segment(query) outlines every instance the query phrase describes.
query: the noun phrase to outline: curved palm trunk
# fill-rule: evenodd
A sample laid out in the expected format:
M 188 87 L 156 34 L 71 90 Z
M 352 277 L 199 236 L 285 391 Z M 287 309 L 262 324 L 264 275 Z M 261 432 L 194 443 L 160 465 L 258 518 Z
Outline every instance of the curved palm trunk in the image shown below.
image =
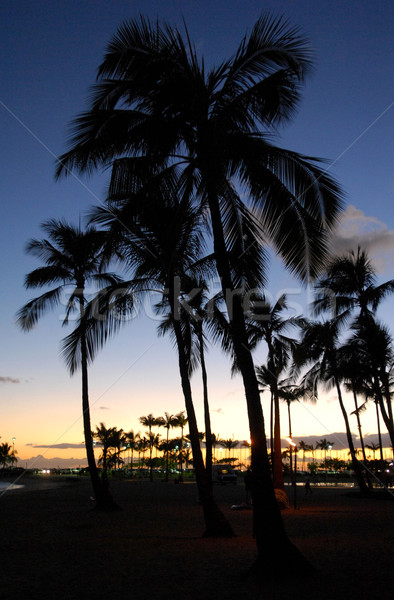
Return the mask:
M 358 404 L 357 395 L 355 390 L 352 385 L 353 390 L 353 394 L 355 405 L 355 411 L 360 440 L 364 464 L 367 465 L 367 461 L 364 441 L 362 432 L 361 421 L 358 409 Z M 366 469 L 366 476 L 368 487 L 372 491 L 372 482 L 370 476 L 370 472 Z
M 362 450 L 363 460 L 366 461 L 367 459 L 366 457 L 365 446 L 363 438 L 362 430 L 361 421 L 358 408 L 358 404 L 357 395 L 353 386 L 352 385 L 353 392 L 353 396 L 355 404 L 355 412 L 357 421 L 357 425 L 359 433 L 360 441 Z
M 357 482 L 360 490 L 362 494 L 368 495 L 370 491 L 364 479 L 361 467 L 360 466 L 360 462 L 357 460 L 351 431 L 350 427 L 347 413 L 345 407 L 343 403 L 342 395 L 340 387 L 339 382 L 335 375 L 335 383 L 337 391 L 339 403 L 343 416 L 345 423 L 346 432 L 349 448 L 351 454 L 352 464 L 356 477 Z
M 206 467 L 206 474 L 210 485 L 212 485 L 212 437 L 208 393 L 207 374 L 205 362 L 205 357 L 203 343 L 202 326 L 200 322 L 198 330 L 198 334 L 200 355 L 200 362 L 202 374 L 203 388 L 204 419 L 205 427 L 206 449 L 206 459 L 205 463 Z
M 85 333 L 81 334 L 81 359 L 82 381 L 82 403 L 84 430 L 85 445 L 89 470 L 97 508 L 103 509 L 114 508 L 115 504 L 111 495 L 105 482 L 100 481 L 98 470 L 96 464 L 94 453 L 93 439 L 91 429 L 90 410 L 88 392 L 88 376 L 87 361 L 86 342 Z
M 206 529 L 202 537 L 235 537 L 233 530 L 214 500 L 211 487 L 208 480 L 205 469 L 199 439 L 199 435 L 196 417 L 192 397 L 192 393 L 190 384 L 188 359 L 181 328 L 179 320 L 174 312 L 175 301 L 174 300 L 174 288 L 173 283 L 170 279 L 169 292 L 169 297 L 172 314 L 174 315 L 173 326 L 177 344 L 179 368 L 187 415 L 193 456 L 193 462 L 200 501 L 202 505 Z
M 234 296 L 229 300 L 228 294 L 234 290 L 226 249 L 218 200 L 214 190 L 208 196 L 214 239 L 215 258 L 224 296 L 226 300 L 235 355 L 243 380 L 246 399 L 251 440 L 253 481 L 252 486 L 254 533 L 256 540 L 258 556 L 251 570 L 257 575 L 264 573 L 272 577 L 283 577 L 283 559 L 289 567 L 285 575 L 290 576 L 295 572 L 306 572 L 312 568 L 305 558 L 290 541 L 285 531 L 280 511 L 275 496 L 271 475 L 267 449 L 264 421 L 255 369 L 247 337 L 243 310 L 238 296 Z

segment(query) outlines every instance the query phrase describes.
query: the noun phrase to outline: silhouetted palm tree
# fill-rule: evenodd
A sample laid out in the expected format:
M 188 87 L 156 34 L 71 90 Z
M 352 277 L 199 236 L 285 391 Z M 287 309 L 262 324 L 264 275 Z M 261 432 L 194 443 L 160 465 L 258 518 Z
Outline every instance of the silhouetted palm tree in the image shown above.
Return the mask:
M 96 431 L 93 432 L 93 437 L 97 439 L 100 443 L 102 447 L 102 453 L 99 459 L 99 463 L 102 467 L 102 479 L 106 485 L 108 484 L 107 469 L 108 465 L 109 451 L 112 446 L 112 440 L 116 427 L 107 428 L 102 421 L 99 426 L 96 426 Z
M 315 381 L 324 382 L 325 386 L 335 387 L 337 394 L 339 403 L 344 420 L 349 448 L 351 452 L 353 467 L 361 493 L 368 494 L 368 489 L 363 477 L 362 469 L 354 451 L 353 439 L 345 406 L 343 401 L 340 380 L 338 352 L 340 328 L 338 321 L 333 320 L 324 322 L 304 322 L 303 327 L 303 336 L 299 351 L 298 360 L 303 353 L 305 362 L 313 365 L 304 378 L 304 380 L 313 384 L 307 383 L 308 388 L 315 387 Z
M 176 415 L 175 416 L 177 420 L 176 428 L 177 427 L 181 428 L 180 449 L 179 457 L 180 459 L 180 480 L 182 483 L 183 479 L 183 457 L 184 435 L 184 429 L 188 422 L 187 418 L 185 415 L 184 411 L 182 411 Z
M 142 17 L 125 23 L 113 38 L 99 71 L 99 81 L 94 89 L 91 110 L 78 118 L 72 140 L 72 149 L 60 158 L 58 174 L 72 168 L 87 171 L 114 163 L 112 183 L 123 189 L 131 173 L 149 164 L 181 171 L 185 187 L 190 184 L 209 213 L 213 235 L 216 262 L 230 319 L 234 349 L 244 382 L 252 443 L 252 466 L 254 475 L 253 504 L 256 538 L 259 556 L 258 565 L 271 572 L 278 566 L 276 556 L 290 555 L 292 567 L 299 556 L 285 534 L 271 481 L 259 391 L 245 328 L 242 297 L 230 294 L 244 282 L 253 287 L 263 279 L 262 261 L 251 277 L 249 256 L 259 250 L 261 260 L 264 256 L 263 245 L 269 240 L 291 270 L 304 280 L 316 274 L 326 250 L 327 235 L 336 218 L 341 202 L 338 188 L 331 178 L 310 159 L 271 144 L 269 137 L 278 126 L 290 118 L 298 102 L 300 86 L 310 66 L 311 52 L 305 39 L 285 21 L 264 16 L 260 18 L 232 57 L 207 73 L 188 37 L 186 43 L 176 29 L 151 23 Z M 246 208 L 236 190 L 236 183 L 241 184 L 254 212 Z M 243 215 L 243 228 L 239 227 L 239 215 Z M 248 282 L 244 277 L 245 270 L 250 273 Z
M 299 449 L 303 451 L 302 466 L 303 472 L 305 469 L 305 455 L 307 451 L 309 451 L 313 450 L 313 445 L 310 445 L 305 442 L 302 440 L 301 440 L 298 445 Z
M 361 353 L 362 364 L 366 363 L 366 357 L 370 361 L 372 378 L 375 394 L 378 400 L 383 419 L 388 431 L 394 449 L 394 424 L 390 393 L 382 394 L 382 388 L 379 384 L 379 379 L 384 389 L 388 389 L 388 380 L 387 357 L 392 354 L 391 343 L 391 336 L 385 328 L 376 321 L 376 310 L 383 299 L 394 292 L 394 278 L 377 286 L 376 271 L 366 251 L 358 247 L 356 252 L 352 250 L 341 256 L 333 258 L 326 269 L 325 273 L 316 284 L 316 299 L 314 303 L 314 307 L 317 314 L 329 311 L 344 320 L 357 315 L 352 325 L 355 332 L 353 339 L 354 353 L 358 342 Z
M 140 433 L 136 433 L 132 430 L 131 430 L 125 434 L 126 442 L 129 449 L 130 447 L 130 468 L 131 474 L 132 476 L 133 468 L 134 450 L 136 450 L 136 446 L 138 441 L 140 438 Z
M 140 417 L 139 421 L 143 426 L 148 427 L 147 441 L 149 448 L 149 456 L 150 476 L 150 480 L 153 481 L 153 467 L 152 456 L 153 448 L 156 442 L 157 441 L 155 437 L 152 433 L 152 427 L 161 425 L 160 417 L 154 417 L 152 413 L 148 414 L 150 415 Z
M 94 283 L 98 288 L 110 285 L 119 285 L 120 278 L 111 273 L 101 272 L 101 257 L 104 241 L 103 234 L 91 226 L 84 231 L 65 222 L 53 219 L 45 222 L 42 227 L 49 239 L 29 241 L 27 251 L 44 261 L 45 266 L 37 268 L 26 276 L 25 283 L 26 288 L 43 288 L 58 282 L 58 286 L 27 303 L 18 313 L 18 324 L 26 331 L 31 330 L 45 311 L 60 304 L 62 293 L 71 285 L 73 289 L 68 296 L 66 314 L 63 321 L 64 326 L 68 323 L 73 312 L 79 316 L 78 324 L 74 331 L 63 342 L 63 354 L 72 375 L 79 367 L 82 373 L 82 407 L 85 442 L 88 464 L 96 501 L 98 507 L 104 508 L 113 506 L 113 501 L 106 487 L 101 484 L 96 465 L 93 448 L 88 391 L 88 363 L 94 358 L 94 351 L 87 342 L 87 331 L 88 323 L 84 320 L 86 303 L 85 288 L 87 284 Z
M 18 452 L 14 451 L 13 447 L 6 442 L 0 444 L 0 463 L 2 466 L 2 468 L 6 468 L 7 465 L 12 465 L 16 463 L 17 459 L 15 455 Z
M 178 421 L 177 417 L 165 411 L 164 417 L 158 417 L 158 426 L 163 427 L 167 430 L 166 437 L 166 450 L 165 454 L 166 458 L 166 470 L 165 481 L 168 482 L 169 476 L 169 432 L 170 428 L 174 428 L 174 427 L 178 426 Z

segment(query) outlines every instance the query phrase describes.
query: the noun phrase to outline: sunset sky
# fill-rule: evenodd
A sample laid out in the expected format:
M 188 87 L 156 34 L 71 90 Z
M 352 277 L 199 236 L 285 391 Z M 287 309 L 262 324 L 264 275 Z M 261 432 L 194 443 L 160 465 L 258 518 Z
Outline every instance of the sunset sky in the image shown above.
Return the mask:
M 41 237 L 40 224 L 48 218 L 65 218 L 77 224 L 90 207 L 104 199 L 108 172 L 89 179 L 74 177 L 54 182 L 54 159 L 65 151 L 69 121 L 87 107 L 87 96 L 108 42 L 122 21 L 140 14 L 165 20 L 183 30 L 183 17 L 191 37 L 207 65 L 217 64 L 235 52 L 241 39 L 264 9 L 287 18 L 307 35 L 315 52 L 315 70 L 306 85 L 299 111 L 291 125 L 278 132 L 278 145 L 330 160 L 329 170 L 345 189 L 346 207 L 333 245 L 341 250 L 367 245 L 382 281 L 394 277 L 394 205 L 393 134 L 394 96 L 392 24 L 394 20 L 394 4 L 388 0 L 368 1 L 364 0 L 224 1 L 101 1 L 15 0 L 0 3 L 2 62 L 0 106 L 1 148 L 1 291 L 0 430 L 1 442 L 14 443 L 22 462 L 42 454 L 36 465 L 41 467 L 47 459 L 84 461 L 79 372 L 71 379 L 59 354 L 59 342 L 70 330 L 61 327 L 62 311 L 46 315 L 32 332 L 25 334 L 15 326 L 16 311 L 37 293 L 23 289 L 24 275 L 40 265 L 23 251 L 30 237 Z M 169 340 L 157 337 L 152 298 L 141 310 L 140 316 L 127 326 L 99 354 L 90 371 L 90 392 L 92 427 L 102 421 L 109 425 L 144 432 L 137 418 L 152 412 L 155 416 L 184 410 L 175 352 Z M 208 366 L 213 431 L 224 438 L 249 439 L 245 400 L 240 377 L 230 378 L 228 359 L 216 348 L 209 349 Z M 323 395 L 317 406 L 297 405 L 293 411 L 293 431 L 296 438 L 329 437 L 345 429 L 334 392 Z M 267 292 L 274 299 L 287 290 L 294 313 L 307 314 L 309 295 L 273 260 Z M 199 422 L 203 429 L 200 375 L 197 371 L 192 381 Z M 376 442 L 375 414 L 373 405 L 363 415 L 364 430 Z M 393 299 L 384 302 L 378 316 L 394 330 Z M 256 352 L 257 365 L 266 359 L 263 345 Z M 283 431 L 287 436 L 287 420 L 283 409 Z M 264 394 L 262 407 L 268 407 L 268 394 Z M 335 447 L 340 448 L 342 436 L 336 437 Z

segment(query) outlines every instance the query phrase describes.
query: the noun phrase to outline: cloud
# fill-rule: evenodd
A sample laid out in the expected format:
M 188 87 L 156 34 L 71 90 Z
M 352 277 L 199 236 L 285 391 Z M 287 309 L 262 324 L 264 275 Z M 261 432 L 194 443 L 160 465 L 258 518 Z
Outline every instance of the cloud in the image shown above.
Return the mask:
M 377 270 L 382 271 L 389 267 L 392 263 L 394 259 L 394 231 L 389 229 L 385 223 L 372 216 L 367 216 L 363 211 L 350 204 L 342 214 L 341 220 L 332 240 L 332 247 L 334 254 L 341 254 L 349 250 L 356 250 L 358 246 L 367 250 L 371 257 Z
M 80 449 L 85 448 L 85 444 L 83 443 L 69 443 L 51 444 L 47 445 L 41 444 L 34 444 L 30 443 L 25 445 L 35 448 L 57 449 L 65 450 L 66 449 Z
M 103 406 L 98 407 L 99 410 L 109 410 L 109 407 Z
M 217 408 L 219 409 L 214 409 L 211 411 L 219 414 L 224 414 L 224 412 L 222 408 Z
M 21 382 L 20 379 L 6 376 L 0 376 L 0 383 L 11 383 L 18 384 Z

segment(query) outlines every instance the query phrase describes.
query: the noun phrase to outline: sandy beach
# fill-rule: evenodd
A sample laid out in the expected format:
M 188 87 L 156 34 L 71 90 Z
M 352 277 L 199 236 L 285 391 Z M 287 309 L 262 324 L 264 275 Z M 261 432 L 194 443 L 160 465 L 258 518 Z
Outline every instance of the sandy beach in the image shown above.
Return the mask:
M 314 487 L 312 496 L 305 497 L 303 490 L 299 490 L 299 510 L 289 509 L 282 513 L 290 538 L 316 568 L 316 576 L 286 582 L 257 582 L 244 576 L 256 555 L 255 543 L 251 535 L 252 512 L 248 510 L 231 510 L 231 506 L 244 500 L 243 484 L 215 488 L 215 496 L 238 537 L 232 539 L 202 539 L 203 521 L 194 483 L 179 485 L 157 481 L 121 481 L 112 483 L 111 491 L 122 510 L 104 514 L 92 509 L 90 482 L 86 480 L 66 481 L 29 479 L 24 477 L 17 482 L 22 488 L 0 494 L 2 574 L 0 595 L 5 600 L 51 599 L 56 600 L 98 599 L 111 597 L 177 600 L 289 599 L 308 598 L 312 600 L 380 598 L 392 599 L 394 586 L 394 498 L 361 499 L 347 489 Z

